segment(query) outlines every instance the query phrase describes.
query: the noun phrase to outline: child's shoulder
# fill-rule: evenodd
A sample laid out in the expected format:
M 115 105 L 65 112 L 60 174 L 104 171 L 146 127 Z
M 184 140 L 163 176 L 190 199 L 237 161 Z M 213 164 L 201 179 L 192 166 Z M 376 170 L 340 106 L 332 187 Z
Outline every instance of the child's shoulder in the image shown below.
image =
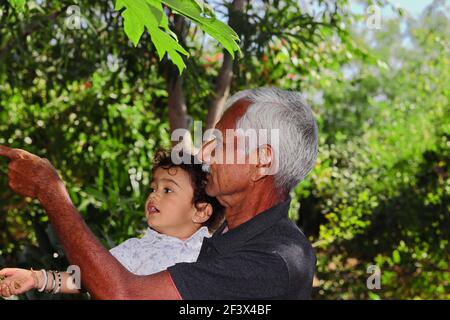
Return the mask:
M 111 252 L 119 250 L 128 250 L 133 248 L 137 246 L 142 240 L 142 236 L 140 237 L 135 237 L 124 240 L 123 242 L 114 247 L 110 250 Z
M 139 240 L 136 238 L 131 238 L 126 240 L 114 247 L 110 249 L 110 251 L 114 251 L 120 249 L 125 249 L 125 248 L 130 246 L 137 240 Z

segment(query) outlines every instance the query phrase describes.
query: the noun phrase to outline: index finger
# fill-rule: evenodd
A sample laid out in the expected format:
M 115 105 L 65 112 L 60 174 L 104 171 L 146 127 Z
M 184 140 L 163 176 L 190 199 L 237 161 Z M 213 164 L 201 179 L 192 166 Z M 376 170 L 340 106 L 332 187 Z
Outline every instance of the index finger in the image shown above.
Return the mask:
M 3 156 L 8 158 L 12 160 L 18 158 L 19 156 L 19 155 L 16 150 L 13 149 L 5 146 L 1 146 L 0 144 L 0 156 Z
M 0 277 L 7 277 L 14 274 L 14 270 L 10 268 L 5 268 L 0 270 Z

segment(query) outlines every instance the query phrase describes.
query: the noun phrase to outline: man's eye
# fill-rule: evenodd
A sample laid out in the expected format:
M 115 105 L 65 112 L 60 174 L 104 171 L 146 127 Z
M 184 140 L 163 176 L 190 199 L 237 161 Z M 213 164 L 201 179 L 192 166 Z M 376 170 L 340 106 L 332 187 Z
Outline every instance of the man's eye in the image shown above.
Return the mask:
M 164 188 L 164 192 L 167 193 L 171 193 L 174 191 L 172 189 L 168 188 Z

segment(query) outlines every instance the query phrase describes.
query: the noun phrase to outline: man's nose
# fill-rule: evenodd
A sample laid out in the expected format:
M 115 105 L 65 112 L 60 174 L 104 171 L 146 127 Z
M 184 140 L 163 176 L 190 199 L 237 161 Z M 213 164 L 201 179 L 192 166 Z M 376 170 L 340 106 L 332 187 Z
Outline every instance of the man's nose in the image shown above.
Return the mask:
M 203 144 L 198 153 L 198 159 L 204 163 L 207 164 L 212 164 L 214 154 L 215 144 L 216 144 L 214 139 Z

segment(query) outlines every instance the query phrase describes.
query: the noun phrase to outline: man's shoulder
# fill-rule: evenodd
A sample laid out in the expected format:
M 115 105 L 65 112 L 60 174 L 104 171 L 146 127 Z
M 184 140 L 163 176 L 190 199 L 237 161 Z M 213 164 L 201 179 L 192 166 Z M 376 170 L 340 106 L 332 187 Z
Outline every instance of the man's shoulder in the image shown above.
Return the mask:
M 308 275 L 315 267 L 316 259 L 314 249 L 301 229 L 293 222 L 286 218 L 287 219 L 281 219 L 275 224 L 248 241 L 245 247 L 248 249 L 263 250 L 269 253 L 278 255 L 282 258 L 288 268 L 292 272 L 303 272 L 307 271 Z
M 258 252 L 263 254 L 268 257 L 272 257 L 271 261 L 279 265 L 278 270 L 286 270 L 288 288 L 287 297 L 305 299 L 310 297 L 316 262 L 316 258 L 314 250 L 311 244 L 300 228 L 287 218 L 282 219 L 253 238 L 248 240 L 246 244 L 241 249 L 248 253 L 254 252 L 256 256 Z
M 273 247 L 282 248 L 287 246 L 290 247 L 294 247 L 298 249 L 308 250 L 312 250 L 312 246 L 303 232 L 297 225 L 287 218 L 283 218 L 273 225 L 260 233 L 253 238 L 248 241 L 249 245 L 255 244 L 256 245 L 261 245 L 268 246 L 268 248 L 275 248 Z

